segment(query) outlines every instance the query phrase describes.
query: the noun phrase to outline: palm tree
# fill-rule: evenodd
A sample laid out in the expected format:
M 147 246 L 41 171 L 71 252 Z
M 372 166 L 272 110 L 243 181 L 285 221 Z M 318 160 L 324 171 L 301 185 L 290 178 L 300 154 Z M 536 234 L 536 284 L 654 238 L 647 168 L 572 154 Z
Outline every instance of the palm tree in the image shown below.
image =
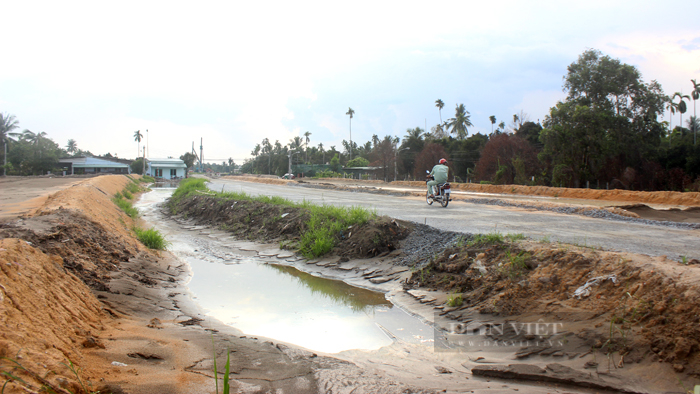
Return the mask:
M 672 98 L 674 100 L 677 96 L 678 97 L 680 101 L 677 105 L 677 108 L 680 113 L 680 125 L 682 128 L 682 116 L 687 110 L 687 106 L 684 100 L 686 99 L 690 101 L 690 97 L 688 95 L 684 95 L 678 92 L 675 92 Z
M 134 137 L 136 142 L 137 140 L 137 157 L 141 156 L 140 155 L 140 141 L 142 140 L 143 136 L 140 132 L 140 130 L 138 130 L 134 132 Z
M 496 117 L 493 115 L 489 117 L 490 120 L 492 124 L 492 134 L 493 132 L 493 126 L 495 125 L 496 121 Z
M 325 164 L 325 153 L 323 143 L 319 143 L 318 147 L 322 154 L 322 163 L 320 164 Z
M 673 102 L 670 98 L 667 98 L 667 103 L 666 108 L 670 111 L 669 122 L 669 140 L 673 129 L 672 126 L 672 117 L 676 112 L 678 108 L 678 105 L 674 103 Z
M 470 113 L 465 108 L 464 104 L 456 105 L 455 113 L 455 117 L 448 120 L 447 123 L 447 129 L 448 131 L 457 135 L 457 138 L 461 140 L 466 138 L 468 134 L 468 127 L 472 127 L 473 125 L 470 120 Z
M 692 98 L 694 103 L 694 118 L 696 118 L 697 120 L 696 109 L 696 100 L 700 99 L 700 84 L 696 83 L 696 79 L 690 79 L 693 84 L 693 90 L 691 93 Z M 694 146 L 697 142 L 697 140 L 696 133 L 694 133 Z
M 66 149 L 68 153 L 74 153 L 78 150 L 76 141 L 73 139 L 69 139 L 66 146 Z
M 441 109 L 444 108 L 444 102 L 440 99 L 439 99 L 435 101 L 435 106 L 439 109 L 440 123 L 441 124 L 443 123 L 441 117 Z
M 352 147 L 352 140 L 351 125 L 351 121 L 354 115 L 355 111 L 351 108 L 349 106 L 349 110 L 346 113 L 346 115 L 349 115 L 350 125 L 350 146 Z M 352 149 L 350 151 L 350 155 L 349 157 L 351 161 L 352 159 Z
M 3 176 L 7 175 L 6 174 L 7 158 L 7 145 L 9 141 L 9 137 L 11 132 L 19 127 L 19 123 L 16 119 L 14 115 L 0 113 L 0 139 L 3 143 L 4 149 L 4 153 Z
M 306 158 L 305 160 L 308 164 L 308 144 L 310 140 L 309 137 L 312 133 L 311 133 L 308 131 L 307 130 L 304 134 L 305 139 L 306 153 Z

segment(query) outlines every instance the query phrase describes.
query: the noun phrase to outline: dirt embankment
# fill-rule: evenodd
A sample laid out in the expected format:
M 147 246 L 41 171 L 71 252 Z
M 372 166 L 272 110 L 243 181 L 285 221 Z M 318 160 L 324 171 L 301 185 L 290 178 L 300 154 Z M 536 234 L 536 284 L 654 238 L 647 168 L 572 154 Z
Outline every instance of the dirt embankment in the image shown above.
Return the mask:
M 105 290 L 111 274 L 124 262 L 147 251 L 128 233 L 133 222 L 110 201 L 110 197 L 131 181 L 123 176 L 108 176 L 88 180 L 50 196 L 34 217 L 5 222 L 1 225 L 0 270 L 0 317 L 4 326 L 11 329 L 0 332 L 0 356 L 18 361 L 28 371 L 14 370 L 15 374 L 36 390 L 47 385 L 57 392 L 65 393 L 64 389 L 80 392 L 76 377 L 65 365 L 72 362 L 81 367 L 87 367 L 85 349 L 104 346 L 99 338 L 115 314 L 96 299 L 91 290 Z M 19 385 L 9 383 L 8 392 L 24 392 Z M 1 366 L 3 371 L 10 371 L 14 365 L 6 359 Z M 96 377 L 90 368 L 83 370 L 81 378 Z
M 563 349 L 551 349 L 548 354 L 561 350 L 559 357 L 574 353 L 599 352 L 604 361 L 590 367 L 599 371 L 610 370 L 623 373 L 623 367 L 636 371 L 662 362 L 663 368 L 677 372 L 680 380 L 696 381 L 700 376 L 700 291 L 697 285 L 700 274 L 700 263 L 696 261 L 687 266 L 666 260 L 579 248 L 528 242 L 479 243 L 472 239 L 471 243 L 449 248 L 414 273 L 408 283 L 409 288 L 434 290 L 450 296 L 441 298 L 444 316 L 467 324 L 475 319 L 497 321 L 526 318 L 530 321 L 555 318 L 575 335 Z M 519 358 L 525 360 L 547 350 L 541 347 L 523 353 Z
M 171 204 L 170 209 L 180 215 L 194 220 L 196 224 L 216 226 L 233 234 L 236 238 L 280 242 L 282 246 L 296 249 L 301 236 L 307 229 L 310 212 L 305 208 L 266 204 L 254 201 L 237 201 L 201 194 L 184 198 L 176 205 Z M 400 223 L 387 217 L 374 217 L 366 224 L 353 228 L 349 228 L 336 235 L 336 244 L 331 254 L 348 258 L 368 258 L 386 254 L 400 247 L 400 240 L 408 235 L 411 225 L 404 222 Z

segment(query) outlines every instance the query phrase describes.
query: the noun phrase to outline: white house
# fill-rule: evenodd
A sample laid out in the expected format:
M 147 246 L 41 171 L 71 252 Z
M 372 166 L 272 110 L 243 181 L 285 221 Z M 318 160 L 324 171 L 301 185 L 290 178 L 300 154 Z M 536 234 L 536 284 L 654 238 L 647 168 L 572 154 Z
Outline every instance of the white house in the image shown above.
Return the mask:
M 131 161 L 120 159 L 110 158 L 84 157 L 72 157 L 68 158 L 62 158 L 58 160 L 66 172 L 71 175 L 76 174 L 131 174 L 131 167 L 127 164 Z
M 175 158 L 147 158 L 147 163 L 146 174 L 156 178 L 169 179 L 175 179 L 184 178 L 186 175 L 186 166 L 183 160 Z

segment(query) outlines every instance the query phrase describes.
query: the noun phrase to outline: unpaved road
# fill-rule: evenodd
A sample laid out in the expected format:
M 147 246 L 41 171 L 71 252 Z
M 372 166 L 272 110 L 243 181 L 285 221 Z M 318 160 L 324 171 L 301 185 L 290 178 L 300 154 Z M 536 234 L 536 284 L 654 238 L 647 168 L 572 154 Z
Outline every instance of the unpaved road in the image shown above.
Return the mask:
M 281 196 L 294 201 L 306 200 L 315 203 L 342 206 L 361 206 L 375 210 L 379 214 L 429 225 L 440 229 L 466 233 L 489 233 L 497 231 L 506 234 L 523 234 L 534 239 L 541 239 L 585 246 L 657 256 L 665 255 L 673 260 L 700 258 L 700 230 L 688 230 L 656 225 L 648 225 L 542 211 L 502 207 L 471 203 L 467 201 L 452 201 L 446 209 L 436 204 L 428 206 L 423 198 L 313 188 L 300 186 L 295 183 L 284 185 L 263 184 L 227 179 L 214 179 L 209 185 L 210 189 L 220 191 L 244 192 L 251 195 L 262 195 Z

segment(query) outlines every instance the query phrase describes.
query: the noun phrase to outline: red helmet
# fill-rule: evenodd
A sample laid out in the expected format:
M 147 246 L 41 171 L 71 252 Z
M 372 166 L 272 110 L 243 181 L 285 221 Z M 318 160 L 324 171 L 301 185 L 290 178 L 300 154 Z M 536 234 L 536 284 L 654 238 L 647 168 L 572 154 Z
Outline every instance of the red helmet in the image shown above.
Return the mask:
M 447 162 L 447 160 L 443 158 L 439 160 L 439 164 L 446 164 Z

